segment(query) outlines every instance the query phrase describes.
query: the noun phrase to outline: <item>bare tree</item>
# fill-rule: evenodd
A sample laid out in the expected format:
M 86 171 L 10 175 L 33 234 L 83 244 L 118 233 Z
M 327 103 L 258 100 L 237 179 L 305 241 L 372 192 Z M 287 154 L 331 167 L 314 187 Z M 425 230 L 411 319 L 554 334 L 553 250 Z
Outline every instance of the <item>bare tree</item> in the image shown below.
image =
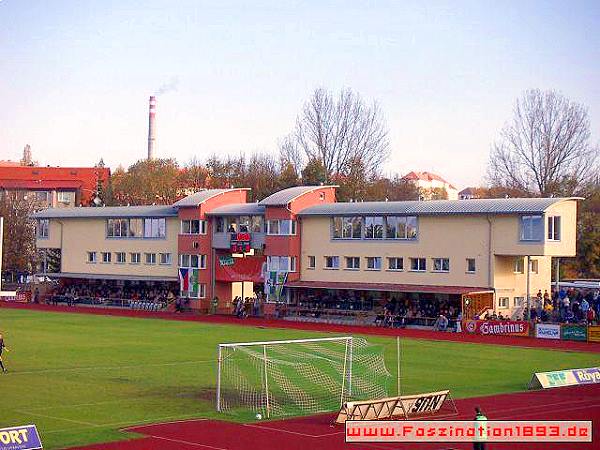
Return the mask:
M 287 159 L 297 159 L 301 154 L 304 161 L 319 160 L 325 168 L 328 182 L 334 177 L 348 175 L 352 169 L 352 162 L 360 161 L 367 177 L 377 174 L 389 154 L 388 130 L 381 110 L 377 102 L 367 105 L 359 95 L 350 89 L 342 89 L 337 97 L 321 88 L 315 90 L 310 100 L 306 102 L 298 118 L 293 133 L 283 143 L 280 149 Z
M 489 160 L 488 177 L 493 186 L 503 186 L 544 196 L 555 194 L 568 195 L 574 193 L 593 176 L 597 173 L 598 148 L 590 143 L 590 127 L 587 109 L 582 105 L 571 101 L 555 91 L 542 92 L 536 89 L 526 91 L 521 98 L 516 101 L 513 120 L 505 125 L 497 142 L 493 144 Z

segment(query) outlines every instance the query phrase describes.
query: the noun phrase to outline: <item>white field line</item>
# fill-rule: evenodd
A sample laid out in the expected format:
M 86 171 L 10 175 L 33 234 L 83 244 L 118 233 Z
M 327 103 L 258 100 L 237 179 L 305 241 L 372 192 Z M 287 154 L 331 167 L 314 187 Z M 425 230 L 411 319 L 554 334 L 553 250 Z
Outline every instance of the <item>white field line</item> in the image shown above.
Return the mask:
M 9 372 L 9 376 L 52 373 L 73 372 L 91 370 L 108 370 L 129 369 L 133 369 L 145 367 L 161 367 L 183 365 L 214 363 L 216 364 L 216 360 L 198 360 L 196 361 L 188 361 L 165 363 L 157 363 L 147 364 L 112 366 L 98 366 L 63 368 L 34 370 L 26 371 L 17 371 Z
M 43 414 L 35 413 L 29 411 L 21 410 L 13 410 L 19 413 L 24 414 L 40 417 L 69 422 L 77 424 L 84 425 L 92 427 L 96 427 L 97 425 L 93 423 L 89 422 L 81 421 L 70 419 L 53 416 Z
M 290 434 L 306 437 L 319 438 L 336 435 L 340 434 L 344 434 L 344 431 L 337 432 L 324 434 L 320 435 L 315 435 L 309 434 L 293 431 L 283 429 L 267 427 L 259 425 L 251 424 L 242 424 L 243 426 L 248 427 L 271 431 L 273 431 Z
M 128 421 L 103 424 L 90 424 L 92 425 L 73 429 L 72 427 L 68 429 L 63 429 L 44 431 L 41 433 L 47 434 L 64 432 L 69 431 L 77 431 L 95 428 L 118 427 L 124 427 L 119 429 L 119 431 L 128 432 L 125 428 L 138 428 L 151 426 L 165 424 L 193 421 L 204 421 L 210 419 L 202 418 L 192 418 L 168 421 L 170 419 L 177 419 L 185 416 L 178 415 L 180 416 L 169 416 L 161 418 L 155 418 L 134 422 Z M 54 417 L 48 416 L 50 418 Z

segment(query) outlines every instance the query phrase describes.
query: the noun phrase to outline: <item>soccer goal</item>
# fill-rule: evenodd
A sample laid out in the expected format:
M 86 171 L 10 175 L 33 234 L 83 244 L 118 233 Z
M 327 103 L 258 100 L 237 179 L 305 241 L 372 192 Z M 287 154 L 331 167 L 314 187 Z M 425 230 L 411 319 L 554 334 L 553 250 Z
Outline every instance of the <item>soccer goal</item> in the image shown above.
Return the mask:
M 220 344 L 218 348 L 218 360 L 216 404 L 217 411 L 238 414 L 260 414 L 265 418 L 310 414 L 337 410 L 345 402 L 352 399 L 380 398 L 387 396 L 391 377 L 385 365 L 383 346 L 369 344 L 365 339 L 352 337 L 325 338 Z

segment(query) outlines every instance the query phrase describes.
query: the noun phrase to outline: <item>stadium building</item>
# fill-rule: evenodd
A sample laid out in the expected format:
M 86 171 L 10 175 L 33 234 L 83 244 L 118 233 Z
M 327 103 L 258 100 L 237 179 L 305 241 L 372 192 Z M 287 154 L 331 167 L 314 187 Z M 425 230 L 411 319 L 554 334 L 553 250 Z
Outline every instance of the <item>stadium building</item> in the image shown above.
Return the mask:
M 290 317 L 347 317 L 348 321 L 370 321 L 389 301 L 439 306 L 468 318 L 490 308 L 507 316 L 521 315 L 528 293 L 534 297 L 538 291 L 550 291 L 553 265 L 561 257 L 575 256 L 577 198 L 499 199 L 336 203 L 334 186 L 301 186 L 282 190 L 257 203 L 246 202 L 247 189 L 213 189 L 193 194 L 170 206 L 156 206 L 47 209 L 33 215 L 38 221 L 37 247 L 54 255 L 53 267 L 45 263 L 42 273 L 71 285 L 142 286 L 147 290 L 168 291 L 190 299 L 191 308 L 208 311 L 213 298 L 218 297 L 218 313 L 229 313 L 234 296 L 251 297 L 254 292 L 267 294 L 269 300 L 285 301 L 285 314 Z

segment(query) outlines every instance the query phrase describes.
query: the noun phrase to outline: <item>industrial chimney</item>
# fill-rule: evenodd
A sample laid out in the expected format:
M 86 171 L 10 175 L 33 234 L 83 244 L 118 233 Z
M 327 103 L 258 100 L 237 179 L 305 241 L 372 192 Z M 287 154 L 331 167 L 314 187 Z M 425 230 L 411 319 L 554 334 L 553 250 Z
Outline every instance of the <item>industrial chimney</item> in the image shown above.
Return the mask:
M 154 159 L 155 140 L 155 123 L 156 101 L 155 96 L 150 96 L 149 101 L 149 117 L 148 140 L 148 159 L 150 160 Z

